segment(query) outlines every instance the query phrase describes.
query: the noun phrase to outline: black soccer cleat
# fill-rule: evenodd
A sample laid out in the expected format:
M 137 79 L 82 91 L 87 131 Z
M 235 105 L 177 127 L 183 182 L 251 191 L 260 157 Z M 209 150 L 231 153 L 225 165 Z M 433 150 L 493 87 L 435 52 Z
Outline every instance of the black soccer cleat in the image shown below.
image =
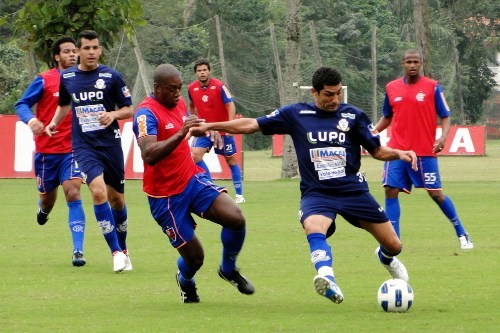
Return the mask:
M 84 257 L 83 252 L 79 251 L 73 253 L 72 261 L 72 265 L 78 267 L 84 266 L 86 263 L 86 261 Z
M 47 222 L 49 218 L 48 216 L 49 214 L 42 211 L 40 207 L 37 213 L 37 221 L 39 225 L 43 225 Z
M 245 277 L 240 274 L 238 269 L 232 270 L 234 271 L 230 274 L 225 274 L 223 273 L 221 268 L 219 268 L 218 273 L 220 277 L 228 282 L 234 286 L 239 290 L 239 292 L 244 294 L 249 295 L 253 294 L 255 292 L 255 288 Z
M 196 285 L 197 284 L 193 283 L 189 285 L 182 285 L 180 282 L 180 272 L 177 272 L 176 276 L 176 280 L 180 293 L 181 298 L 181 302 L 186 303 L 199 303 L 200 301 L 197 291 Z

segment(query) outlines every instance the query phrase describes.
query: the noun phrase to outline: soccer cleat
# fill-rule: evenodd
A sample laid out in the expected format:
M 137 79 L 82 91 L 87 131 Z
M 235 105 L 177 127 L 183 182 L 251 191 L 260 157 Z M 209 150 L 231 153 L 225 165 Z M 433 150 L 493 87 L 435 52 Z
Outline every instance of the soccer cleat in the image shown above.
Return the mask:
M 219 268 L 218 273 L 220 277 L 228 282 L 234 286 L 239 290 L 239 292 L 244 294 L 249 295 L 253 294 L 255 292 L 255 288 L 245 277 L 240 274 L 238 269 L 234 269 L 232 273 L 228 275 L 223 273 L 221 268 Z
M 460 236 L 458 239 L 462 250 L 469 250 L 474 248 L 474 244 L 472 242 L 469 235 L 467 234 Z
M 391 263 L 387 265 L 383 263 L 379 260 L 382 265 L 387 269 L 393 278 L 397 279 L 401 279 L 407 282 L 409 281 L 409 276 L 405 266 L 404 265 L 400 260 L 395 257 L 392 257 L 392 259 Z M 377 258 L 379 258 L 379 255 L 380 247 L 377 247 L 375 251 Z
M 37 221 L 39 225 L 43 225 L 47 222 L 49 218 L 49 214 L 42 211 L 40 207 L 37 213 Z
M 131 271 L 133 268 L 130 257 L 127 251 L 126 258 L 126 265 L 124 269 L 124 271 Z
M 73 253 L 72 260 L 72 265 L 78 267 L 84 266 L 86 263 L 83 252 L 79 251 L 77 251 Z
M 182 285 L 180 281 L 180 272 L 177 272 L 176 276 L 176 280 L 180 293 L 181 298 L 181 302 L 186 303 L 199 303 L 200 301 L 197 291 L 196 285 L 193 281 L 193 283 L 189 285 Z
M 126 268 L 126 263 L 127 257 L 124 253 L 120 251 L 115 251 L 117 252 L 113 253 L 113 268 L 114 272 L 118 273 L 122 271 Z
M 238 204 L 245 203 L 246 201 L 244 197 L 242 196 L 244 195 L 236 195 L 235 200 L 236 203 Z
M 326 277 L 317 275 L 313 280 L 314 285 L 317 293 L 329 299 L 334 303 L 339 304 L 343 301 L 344 297 L 340 289 L 337 284 Z

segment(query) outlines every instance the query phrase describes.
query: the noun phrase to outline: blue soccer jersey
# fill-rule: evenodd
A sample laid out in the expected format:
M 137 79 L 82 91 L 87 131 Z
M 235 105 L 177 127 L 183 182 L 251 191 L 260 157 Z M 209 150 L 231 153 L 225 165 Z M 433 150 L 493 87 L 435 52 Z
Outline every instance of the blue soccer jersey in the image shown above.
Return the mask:
M 374 127 L 367 115 L 360 110 L 348 104 L 341 104 L 335 112 L 327 112 L 319 109 L 313 104 L 299 103 L 286 106 L 273 112 L 269 115 L 257 118 L 259 126 L 264 134 L 289 134 L 292 138 L 297 155 L 301 179 L 300 188 L 303 195 L 313 191 L 328 193 L 366 192 L 369 189 L 365 178 L 359 171 L 361 164 L 361 145 L 370 153 L 381 144 L 378 134 L 372 134 Z
M 72 112 L 72 122 L 73 130 L 72 134 L 73 148 L 79 148 L 88 146 L 99 147 L 105 147 L 121 145 L 121 138 L 118 121 L 114 121 L 111 125 L 106 128 L 99 123 L 98 114 L 101 112 L 108 112 L 116 110 L 123 107 L 132 105 L 131 95 L 127 86 L 121 74 L 115 70 L 105 65 L 99 65 L 95 70 L 89 71 L 80 71 L 76 65 L 66 70 L 61 73 L 61 79 L 59 99 L 59 105 L 63 106 L 71 104 Z

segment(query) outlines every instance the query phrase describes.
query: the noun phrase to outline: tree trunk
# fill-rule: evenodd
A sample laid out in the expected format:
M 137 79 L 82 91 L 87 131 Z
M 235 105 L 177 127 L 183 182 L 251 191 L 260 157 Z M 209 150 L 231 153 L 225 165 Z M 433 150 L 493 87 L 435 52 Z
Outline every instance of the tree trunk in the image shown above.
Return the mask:
M 286 0 L 286 13 L 287 17 L 286 26 L 287 31 L 286 54 L 286 66 L 285 81 L 285 102 L 288 104 L 296 102 L 297 90 L 300 83 L 300 0 Z M 295 150 L 290 136 L 286 135 L 284 139 L 281 178 L 291 178 L 298 175 L 298 165 Z M 291 84 L 296 82 L 297 85 Z
M 196 0 L 185 0 L 185 3 L 183 15 L 183 27 L 186 28 L 188 27 L 191 16 L 196 3 Z
M 430 43 L 429 45 L 430 37 L 429 26 L 427 10 L 427 0 L 414 0 L 414 7 L 413 12 L 415 28 L 415 43 L 416 47 L 422 49 L 423 61 L 423 72 L 425 76 L 431 77 L 431 70 L 432 64 L 430 54 Z

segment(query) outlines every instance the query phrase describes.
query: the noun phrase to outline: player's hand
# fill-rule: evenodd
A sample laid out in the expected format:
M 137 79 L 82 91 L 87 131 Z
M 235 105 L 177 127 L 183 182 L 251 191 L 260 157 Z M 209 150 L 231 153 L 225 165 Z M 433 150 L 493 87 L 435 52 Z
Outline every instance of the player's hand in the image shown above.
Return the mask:
M 115 113 L 113 112 L 99 111 L 98 113 L 98 117 L 99 123 L 105 127 L 106 128 L 112 124 L 114 122 L 115 118 Z
M 31 130 L 33 134 L 37 136 L 42 134 L 44 131 L 44 123 L 39 120 L 35 118 L 34 117 L 31 121 L 30 119 L 29 125 L 28 125 Z
M 207 127 L 207 125 L 204 121 L 199 123 L 189 129 L 191 135 L 197 137 L 208 136 L 210 135 L 209 131 Z
M 442 137 L 438 139 L 437 139 L 434 144 L 433 147 L 433 153 L 440 153 L 444 148 L 445 143 L 445 139 Z
M 414 151 L 410 150 L 408 151 L 400 151 L 400 159 L 411 164 L 411 166 L 414 171 L 418 171 L 417 161 L 417 157 Z
M 213 146 L 219 149 L 223 149 L 224 147 L 224 137 L 220 135 L 221 134 L 217 131 L 209 131 L 207 134 L 207 136 L 209 136 L 213 144 Z
M 55 130 L 55 129 L 57 125 L 51 122 L 50 124 L 45 127 L 45 133 L 50 137 L 51 137 L 57 133 L 59 132 Z

